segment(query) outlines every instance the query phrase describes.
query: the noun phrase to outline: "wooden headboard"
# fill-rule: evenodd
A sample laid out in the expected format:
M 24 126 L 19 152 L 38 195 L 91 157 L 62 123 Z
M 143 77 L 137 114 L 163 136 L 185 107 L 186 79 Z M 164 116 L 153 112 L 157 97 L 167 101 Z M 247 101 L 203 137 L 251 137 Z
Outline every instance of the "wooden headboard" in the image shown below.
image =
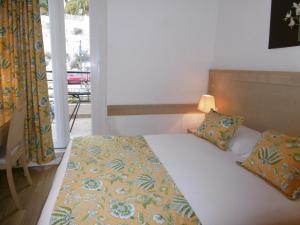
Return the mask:
M 241 115 L 245 117 L 245 125 L 251 128 L 261 131 L 269 129 L 275 129 L 286 133 L 292 135 L 300 136 L 300 72 L 282 72 L 260 71 L 247 71 L 225 70 L 211 70 L 209 81 L 209 94 L 214 95 L 216 99 L 216 105 L 219 112 L 228 114 Z

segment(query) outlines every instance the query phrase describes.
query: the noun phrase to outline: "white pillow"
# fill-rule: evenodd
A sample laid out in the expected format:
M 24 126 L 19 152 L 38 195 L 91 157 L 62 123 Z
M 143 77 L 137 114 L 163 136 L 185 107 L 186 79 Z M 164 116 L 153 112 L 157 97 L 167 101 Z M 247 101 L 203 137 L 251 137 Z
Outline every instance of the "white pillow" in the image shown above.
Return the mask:
M 241 126 L 236 132 L 229 144 L 228 150 L 232 151 L 235 155 L 236 156 L 236 160 L 240 162 L 244 162 L 248 157 L 261 137 L 261 133 L 252 129 L 248 128 L 244 126 Z

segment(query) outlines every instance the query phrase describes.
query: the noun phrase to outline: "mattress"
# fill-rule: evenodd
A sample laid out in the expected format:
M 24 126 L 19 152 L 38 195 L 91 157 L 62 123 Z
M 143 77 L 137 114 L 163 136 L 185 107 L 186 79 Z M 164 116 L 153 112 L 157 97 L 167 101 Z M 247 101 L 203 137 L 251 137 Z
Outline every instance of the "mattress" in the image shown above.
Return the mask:
M 153 151 L 161 161 L 204 225 L 274 225 L 288 224 L 291 225 L 300 225 L 300 201 L 291 201 L 278 191 L 260 178 L 240 167 L 235 161 L 235 157 L 232 152 L 225 152 L 220 150 L 210 143 L 191 134 L 168 134 L 164 135 L 149 135 L 144 137 Z M 68 148 L 55 177 L 52 187 L 38 223 L 40 225 L 49 224 L 51 214 L 62 183 L 68 160 L 70 153 L 70 148 Z

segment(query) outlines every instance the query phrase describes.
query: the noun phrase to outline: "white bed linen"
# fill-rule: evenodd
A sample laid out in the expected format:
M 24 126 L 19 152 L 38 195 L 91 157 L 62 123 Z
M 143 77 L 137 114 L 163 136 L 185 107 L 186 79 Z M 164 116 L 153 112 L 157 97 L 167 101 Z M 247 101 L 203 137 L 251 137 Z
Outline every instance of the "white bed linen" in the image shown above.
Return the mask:
M 145 137 L 149 145 L 164 165 L 181 191 L 189 202 L 204 225 L 282 225 L 300 225 L 300 201 L 292 201 L 283 196 L 281 193 L 258 177 L 252 174 L 236 164 L 233 152 L 225 152 L 220 150 L 212 144 L 205 141 L 190 134 L 172 134 L 168 135 L 149 135 Z M 69 156 L 69 149 L 68 149 L 56 174 L 52 188 L 43 210 L 38 225 L 45 225 L 49 224 L 50 216 L 62 183 L 64 174 Z

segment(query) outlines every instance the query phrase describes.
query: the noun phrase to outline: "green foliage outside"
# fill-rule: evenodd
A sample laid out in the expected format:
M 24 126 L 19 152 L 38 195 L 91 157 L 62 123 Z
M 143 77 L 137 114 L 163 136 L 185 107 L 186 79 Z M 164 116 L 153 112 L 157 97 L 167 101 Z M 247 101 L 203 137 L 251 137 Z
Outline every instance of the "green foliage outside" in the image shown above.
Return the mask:
M 89 1 L 87 0 L 66 0 L 65 8 L 65 12 L 66 14 L 75 15 L 88 15 L 89 9 Z M 48 15 L 48 0 L 40 0 L 40 4 L 41 12 L 42 15 Z
M 65 9 L 65 13 L 73 15 L 88 15 L 89 9 L 89 4 L 88 0 L 69 0 L 66 4 Z
M 40 0 L 40 4 L 39 2 L 40 6 L 40 9 L 41 15 L 48 15 L 48 0 Z

